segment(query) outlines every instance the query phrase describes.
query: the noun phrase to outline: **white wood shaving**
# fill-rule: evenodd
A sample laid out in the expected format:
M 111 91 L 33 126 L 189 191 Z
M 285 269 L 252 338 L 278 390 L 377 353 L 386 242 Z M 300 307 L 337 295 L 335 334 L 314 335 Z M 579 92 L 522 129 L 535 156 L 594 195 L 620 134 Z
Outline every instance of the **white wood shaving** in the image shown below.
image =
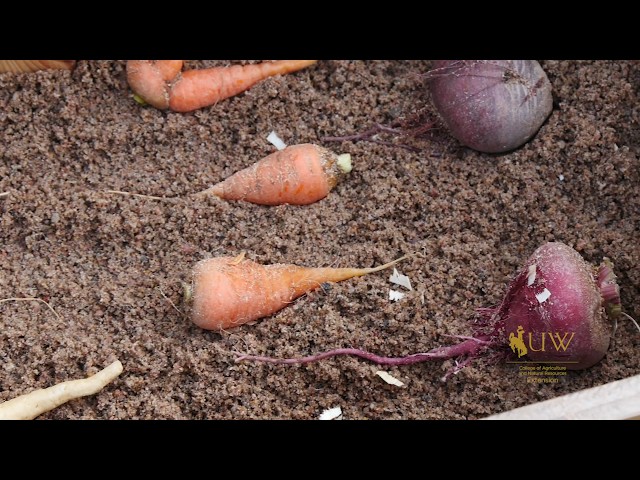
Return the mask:
M 533 284 L 536 278 L 536 264 L 533 264 L 529 266 L 528 270 L 527 285 L 530 286 Z
M 543 303 L 551 296 L 551 292 L 546 288 L 540 293 L 535 295 L 539 303 Z
M 322 413 L 319 417 L 319 420 L 331 420 L 342 419 L 342 411 L 340 406 L 337 407 L 325 410 Z
M 405 384 L 401 381 L 389 374 L 388 372 L 379 370 L 374 373 L 381 378 L 388 384 L 394 385 L 400 387 L 404 386 Z
M 271 131 L 271 133 L 267 136 L 267 140 L 272 144 L 279 150 L 282 150 L 288 146 L 283 142 L 283 141 L 276 133 L 275 131 Z
M 389 278 L 390 282 L 400 286 L 402 286 L 409 290 L 412 290 L 411 282 L 408 276 L 399 273 L 395 267 L 392 274 Z
M 392 301 L 397 301 L 402 299 L 405 295 L 405 293 L 391 289 L 389 291 L 389 300 Z

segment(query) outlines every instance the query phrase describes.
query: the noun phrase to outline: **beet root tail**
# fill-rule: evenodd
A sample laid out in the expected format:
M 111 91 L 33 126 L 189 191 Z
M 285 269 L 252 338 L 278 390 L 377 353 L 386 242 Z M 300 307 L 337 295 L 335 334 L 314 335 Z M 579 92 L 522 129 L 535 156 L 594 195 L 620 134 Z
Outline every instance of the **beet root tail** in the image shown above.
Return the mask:
M 356 356 L 380 365 L 392 366 L 407 365 L 429 361 L 442 361 L 466 356 L 468 360 L 476 358 L 486 349 L 493 345 L 488 337 L 467 338 L 467 339 L 455 345 L 435 348 L 428 352 L 418 353 L 402 357 L 390 357 L 380 356 L 357 348 L 340 348 L 305 357 L 289 358 L 285 359 L 265 356 L 239 354 L 235 362 L 246 361 L 251 361 L 278 364 L 301 364 L 310 363 L 336 356 L 345 355 Z

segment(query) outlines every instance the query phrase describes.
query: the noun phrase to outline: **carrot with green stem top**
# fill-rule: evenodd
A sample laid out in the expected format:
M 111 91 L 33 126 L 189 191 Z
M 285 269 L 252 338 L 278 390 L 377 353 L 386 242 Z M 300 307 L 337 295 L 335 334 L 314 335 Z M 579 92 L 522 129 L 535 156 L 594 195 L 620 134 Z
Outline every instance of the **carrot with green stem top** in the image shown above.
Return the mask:
M 185 302 L 191 304 L 191 318 L 194 323 L 204 329 L 221 331 L 269 316 L 289 305 L 297 298 L 327 282 L 337 282 L 379 271 L 390 267 L 407 257 L 406 256 L 377 267 L 367 268 L 323 268 L 303 267 L 291 264 L 280 264 L 264 265 L 248 260 L 242 254 L 237 257 L 216 257 L 200 261 L 193 268 L 191 285 L 185 286 Z
M 313 203 L 327 196 L 342 175 L 351 172 L 351 158 L 349 154 L 337 155 L 329 150 L 314 144 L 302 144 L 291 146 L 271 154 L 248 167 L 235 173 L 223 181 L 196 195 L 200 196 L 212 194 L 226 200 L 241 200 L 263 205 L 280 205 L 284 204 L 305 205 Z
M 317 60 L 282 60 L 262 63 L 182 71 L 183 60 L 129 60 L 126 67 L 128 83 L 138 98 L 159 109 L 170 109 L 177 112 L 187 112 L 212 105 L 222 100 L 238 94 L 250 88 L 257 83 L 269 77 L 293 72 L 314 64 Z

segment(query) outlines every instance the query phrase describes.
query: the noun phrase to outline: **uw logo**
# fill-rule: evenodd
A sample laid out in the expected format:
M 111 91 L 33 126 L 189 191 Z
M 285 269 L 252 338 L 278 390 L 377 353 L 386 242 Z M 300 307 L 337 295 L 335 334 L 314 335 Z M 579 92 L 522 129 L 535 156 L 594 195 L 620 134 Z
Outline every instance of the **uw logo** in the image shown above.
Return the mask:
M 517 353 L 519 358 L 525 355 L 529 352 L 543 352 L 547 351 L 546 337 L 548 338 L 556 352 L 566 352 L 576 332 L 572 332 L 567 341 L 568 332 L 563 332 L 562 338 L 560 332 L 540 332 L 540 341 L 535 343 L 540 347 L 535 349 L 532 332 L 528 332 L 528 349 L 524 339 L 524 330 L 522 326 L 518 326 L 516 331 L 517 335 L 512 332 L 509 333 L 509 345 L 514 353 Z
M 517 337 L 510 331 L 509 338 L 509 345 L 515 354 L 517 349 L 518 358 L 522 357 L 528 353 L 528 350 L 524 342 L 523 338 L 524 330 L 522 326 L 518 326 L 517 331 Z

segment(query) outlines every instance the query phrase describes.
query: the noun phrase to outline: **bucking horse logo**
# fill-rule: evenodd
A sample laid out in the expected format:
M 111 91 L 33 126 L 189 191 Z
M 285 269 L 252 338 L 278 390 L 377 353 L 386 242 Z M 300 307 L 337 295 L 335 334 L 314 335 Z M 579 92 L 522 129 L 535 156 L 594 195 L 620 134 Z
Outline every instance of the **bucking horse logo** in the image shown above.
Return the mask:
M 527 354 L 528 351 L 524 342 L 523 338 L 524 330 L 522 326 L 518 326 L 517 331 L 517 338 L 511 331 L 509 334 L 509 345 L 515 354 L 517 349 L 518 358 L 519 358 Z

